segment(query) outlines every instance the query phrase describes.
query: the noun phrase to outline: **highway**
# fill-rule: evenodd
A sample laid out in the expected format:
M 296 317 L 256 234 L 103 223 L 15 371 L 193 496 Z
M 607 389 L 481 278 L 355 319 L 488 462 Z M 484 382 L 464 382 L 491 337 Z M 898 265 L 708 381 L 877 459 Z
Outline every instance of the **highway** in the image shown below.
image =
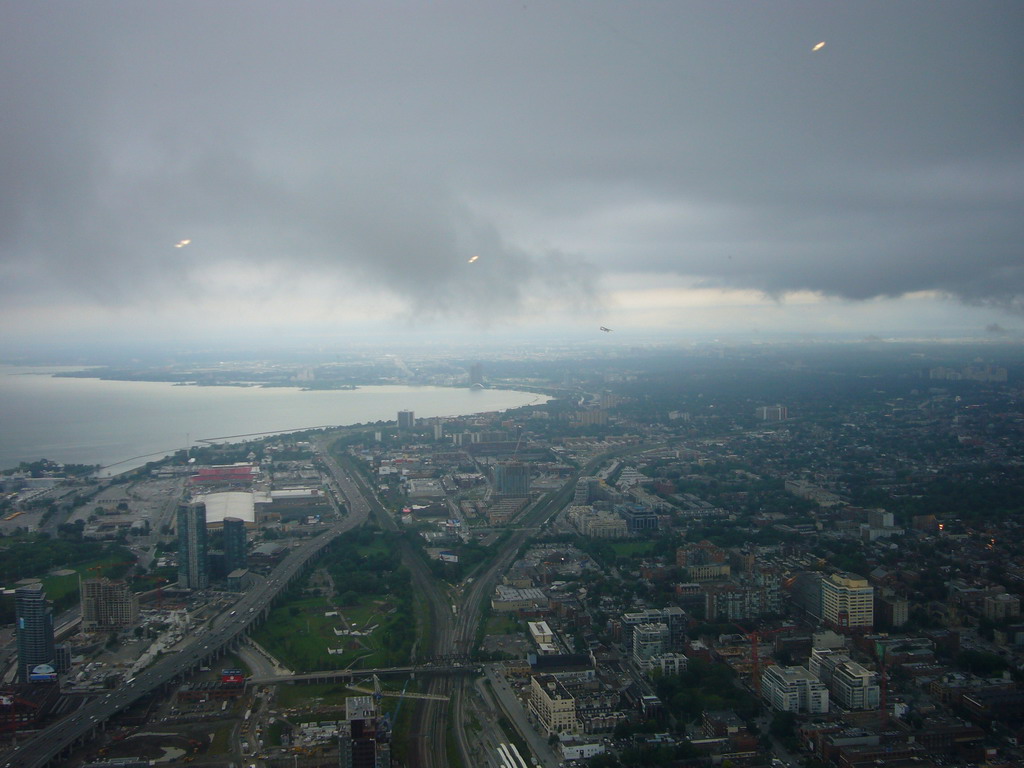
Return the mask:
M 246 634 L 268 608 L 276 597 L 303 568 L 307 561 L 319 554 L 329 543 L 342 534 L 363 524 L 369 515 L 369 505 L 352 480 L 330 457 L 325 454 L 321 457 L 330 469 L 338 488 L 348 501 L 349 515 L 319 535 L 294 547 L 263 583 L 244 595 L 221 623 L 195 638 L 176 653 L 161 659 L 119 688 L 89 702 L 72 714 L 29 738 L 13 751 L 4 756 L 4 768 L 42 768 L 80 741 L 87 739 L 111 717 L 152 692 L 165 686 L 218 656 L 222 650 Z
M 304 567 L 336 537 L 363 524 L 374 510 L 383 529 L 399 530 L 360 475 L 345 471 L 328 452 L 325 438 L 316 443 L 319 458 L 332 475 L 336 491 L 345 497 L 350 514 L 320 535 L 297 545 L 264 581 L 243 596 L 228 614 L 173 655 L 167 656 L 118 689 L 86 703 L 74 713 L 33 736 L 2 758 L 4 768 L 42 768 L 79 742 L 89 739 L 108 719 L 150 693 L 208 663 L 262 620 L 274 599 Z M 608 454 L 594 459 L 582 470 L 574 474 L 558 491 L 547 495 L 524 514 L 511 534 L 483 572 L 479 574 L 456 601 L 457 615 L 452 611 L 453 599 L 441 589 L 419 552 L 404 540 L 400 545 L 403 563 L 410 570 L 413 586 L 429 614 L 430 636 L 422 639 L 421 656 L 468 655 L 473 649 L 483 600 L 489 598 L 500 575 L 508 569 L 521 545 L 547 520 L 563 508 L 573 494 L 578 476 L 590 473 Z M 449 718 L 448 703 L 419 700 L 411 722 L 406 763 L 424 768 L 442 768 L 449 764 L 447 740 L 449 723 L 464 765 L 472 765 L 465 731 L 464 697 L 469 692 L 466 676 L 430 677 L 427 692 L 451 696 L 454 718 Z M 543 765 L 552 765 L 553 753 L 537 755 Z

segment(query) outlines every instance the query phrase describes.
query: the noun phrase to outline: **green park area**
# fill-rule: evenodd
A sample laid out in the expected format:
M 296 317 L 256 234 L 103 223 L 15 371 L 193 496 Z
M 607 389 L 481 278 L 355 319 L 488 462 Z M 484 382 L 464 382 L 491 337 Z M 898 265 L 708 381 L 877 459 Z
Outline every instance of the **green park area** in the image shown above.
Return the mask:
M 349 606 L 340 606 L 335 599 L 328 597 L 307 597 L 276 608 L 255 636 L 258 642 L 286 665 L 298 671 L 341 669 L 353 666 L 366 667 L 383 666 L 386 659 L 381 628 L 386 625 L 396 606 L 381 595 L 365 598 L 367 605 L 359 603 Z
M 293 587 L 256 633 L 255 640 L 288 667 L 300 671 L 379 667 L 406 663 L 415 635 L 412 594 L 408 573 L 401 565 L 394 541 L 388 536 L 361 529 L 341 537 L 329 550 L 303 582 Z
M 79 587 L 79 579 L 86 579 L 104 577 L 121 579 L 134 561 L 134 556 L 125 549 L 124 552 L 112 554 L 73 565 L 65 569 L 58 569 L 42 579 L 47 598 L 54 601 L 55 605 L 63 605 L 70 600 L 72 602 L 77 599 Z
M 53 601 L 55 610 L 59 612 L 73 606 L 78 599 L 79 580 L 103 576 L 114 578 L 122 578 L 135 562 L 135 556 L 126 548 L 116 543 L 80 540 L 75 532 L 55 537 L 39 534 L 19 534 L 0 538 L 0 585 L 13 588 L 21 579 L 36 578 L 41 580 L 48 599 Z M 13 622 L 13 600 L 0 601 L 0 622 Z
M 525 627 L 515 614 L 509 613 L 493 613 L 487 619 L 485 633 L 488 635 L 496 635 L 511 634 L 523 631 Z
M 648 555 L 655 546 L 655 541 L 616 541 L 610 542 L 610 546 L 614 551 L 617 557 L 631 558 L 635 556 L 641 556 Z

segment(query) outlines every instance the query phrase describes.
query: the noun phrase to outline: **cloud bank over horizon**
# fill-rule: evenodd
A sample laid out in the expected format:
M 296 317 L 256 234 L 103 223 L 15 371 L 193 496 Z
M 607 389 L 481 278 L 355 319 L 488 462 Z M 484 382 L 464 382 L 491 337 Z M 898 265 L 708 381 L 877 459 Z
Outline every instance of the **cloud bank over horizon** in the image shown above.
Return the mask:
M 593 325 L 598 317 L 638 328 L 669 328 L 695 316 L 709 296 L 719 296 L 723 316 L 742 304 L 748 326 L 799 327 L 801 302 L 858 323 L 856 305 L 883 301 L 897 324 L 927 323 L 921 296 L 944 307 L 944 322 L 1017 327 L 1024 312 L 1024 112 L 1024 7 L 1012 2 L 910 2 L 883 5 L 619 4 L 363 4 L 234 2 L 4 4 L 0 9 L 6 44 L 0 48 L 0 87 L 6 115 L 0 126 L 0 320 L 16 331 L 71 322 L 161 327 L 172 314 L 190 317 L 192 331 L 232 325 L 347 328 L 369 320 L 473 330 L 507 322 Z

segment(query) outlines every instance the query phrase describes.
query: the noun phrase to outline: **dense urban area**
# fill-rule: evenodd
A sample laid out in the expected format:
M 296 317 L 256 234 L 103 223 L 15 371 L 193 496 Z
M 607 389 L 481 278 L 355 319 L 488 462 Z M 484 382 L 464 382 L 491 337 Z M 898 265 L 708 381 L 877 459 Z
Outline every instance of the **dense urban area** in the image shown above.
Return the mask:
M 578 766 L 911 767 L 1024 765 L 1024 587 L 1023 350 L 1011 344 L 970 345 L 866 342 L 842 345 L 706 345 L 689 349 L 523 350 L 472 358 L 354 354 L 330 362 L 92 368 L 81 375 L 202 385 L 343 388 L 397 383 L 527 390 L 543 395 L 535 405 L 503 412 L 431 419 L 400 410 L 393 420 L 189 448 L 121 475 L 98 477 L 95 468 L 38 460 L 4 472 L 0 510 L 0 766 L 432 766 L 508 768 Z

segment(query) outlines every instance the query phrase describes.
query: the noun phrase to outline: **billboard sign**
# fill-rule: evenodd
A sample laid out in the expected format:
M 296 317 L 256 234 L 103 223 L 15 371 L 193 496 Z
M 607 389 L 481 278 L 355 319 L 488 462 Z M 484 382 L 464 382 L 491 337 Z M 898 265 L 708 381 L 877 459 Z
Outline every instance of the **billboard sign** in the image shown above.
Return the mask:
M 32 668 L 27 679 L 30 683 L 34 683 L 47 682 L 45 683 L 57 682 L 57 673 L 53 666 L 48 664 L 41 664 Z

